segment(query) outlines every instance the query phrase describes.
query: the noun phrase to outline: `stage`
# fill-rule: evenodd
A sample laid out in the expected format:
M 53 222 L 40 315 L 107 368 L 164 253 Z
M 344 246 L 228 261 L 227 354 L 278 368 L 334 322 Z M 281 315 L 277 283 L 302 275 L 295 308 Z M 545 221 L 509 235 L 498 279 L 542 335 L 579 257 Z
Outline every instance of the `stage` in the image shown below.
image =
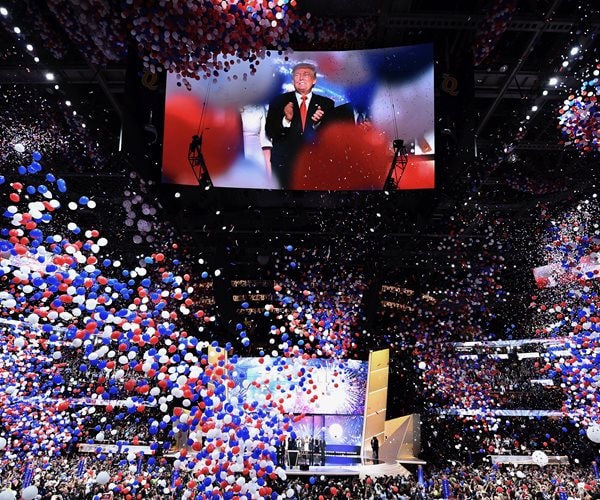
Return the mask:
M 288 477 L 303 476 L 312 476 L 316 475 L 323 476 L 354 476 L 363 479 L 368 476 L 370 477 L 397 476 L 410 477 L 411 473 L 403 466 L 399 463 L 380 463 L 376 464 L 370 463 L 362 463 L 358 464 L 314 466 L 309 466 L 308 470 L 302 470 L 298 467 L 290 468 L 285 469 Z

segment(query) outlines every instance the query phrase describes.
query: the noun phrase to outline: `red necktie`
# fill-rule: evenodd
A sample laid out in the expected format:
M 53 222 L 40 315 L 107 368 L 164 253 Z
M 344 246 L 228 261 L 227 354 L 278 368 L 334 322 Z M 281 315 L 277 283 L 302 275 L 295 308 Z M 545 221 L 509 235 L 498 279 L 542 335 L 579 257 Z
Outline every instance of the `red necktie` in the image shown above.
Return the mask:
M 304 94 L 301 98 L 302 100 L 300 107 L 300 113 L 302 126 L 302 130 L 304 130 L 306 121 L 307 114 L 306 97 Z

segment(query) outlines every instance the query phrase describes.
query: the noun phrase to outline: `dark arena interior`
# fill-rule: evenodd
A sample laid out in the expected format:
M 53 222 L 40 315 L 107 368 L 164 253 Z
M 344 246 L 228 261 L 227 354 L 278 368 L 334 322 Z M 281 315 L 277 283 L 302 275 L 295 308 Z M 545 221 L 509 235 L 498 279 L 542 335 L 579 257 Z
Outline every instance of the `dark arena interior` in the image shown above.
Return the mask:
M 592 0 L 379 0 L 372 2 L 352 0 L 0 0 L 0 500 L 273 499 L 600 499 L 600 297 L 600 206 L 597 193 L 600 128 L 599 2 Z

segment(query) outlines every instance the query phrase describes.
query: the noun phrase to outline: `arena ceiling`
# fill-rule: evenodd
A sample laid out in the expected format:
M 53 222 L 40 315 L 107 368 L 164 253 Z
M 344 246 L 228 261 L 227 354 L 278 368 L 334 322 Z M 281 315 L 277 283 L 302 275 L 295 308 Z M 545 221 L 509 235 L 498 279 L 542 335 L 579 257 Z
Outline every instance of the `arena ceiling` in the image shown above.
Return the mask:
M 247 190 L 157 189 L 157 195 L 176 226 L 209 254 L 218 255 L 233 245 L 240 270 L 252 267 L 257 259 L 284 242 L 339 241 L 352 237 L 383 242 L 378 255 L 383 269 L 400 266 L 409 269 L 438 246 L 436 242 L 448 235 L 447 219 L 457 214 L 472 221 L 464 238 L 480 238 L 486 218 L 480 214 L 495 214 L 516 219 L 530 217 L 530 210 L 542 203 L 559 203 L 590 187 L 594 175 L 593 160 L 562 144 L 557 124 L 558 111 L 569 92 L 579 87 L 584 71 L 598 62 L 596 34 L 600 25 L 598 11 L 592 2 L 562 0 L 496 1 L 381 0 L 377 2 L 298 0 L 298 9 L 320 19 L 371 25 L 370 35 L 363 39 L 350 38 L 323 41 L 309 49 L 363 48 L 433 42 L 436 48 L 439 163 L 436 190 L 426 193 L 364 193 L 258 192 Z M 132 54 L 120 61 L 92 62 L 69 37 L 67 28 L 45 8 L 33 2 L 8 2 L 11 18 L 5 18 L 0 43 L 6 49 L 0 65 L 0 86 L 49 85 L 45 75 L 50 69 L 65 88 L 71 89 L 88 108 L 99 133 L 118 138 L 123 121 L 138 129 L 138 157 L 115 156 L 120 174 L 128 168 L 141 170 L 151 178 L 158 179 L 156 148 L 143 132 L 151 121 L 146 108 L 135 105 L 136 91 L 129 80 L 137 62 Z M 65 53 L 58 59 L 39 42 L 44 64 L 31 63 L 11 27 L 11 22 L 44 23 L 64 38 Z M 307 41 L 297 42 L 292 38 L 291 47 L 307 48 Z M 112 182 L 99 175 L 94 182 Z M 36 10 L 36 22 L 31 22 L 31 11 Z

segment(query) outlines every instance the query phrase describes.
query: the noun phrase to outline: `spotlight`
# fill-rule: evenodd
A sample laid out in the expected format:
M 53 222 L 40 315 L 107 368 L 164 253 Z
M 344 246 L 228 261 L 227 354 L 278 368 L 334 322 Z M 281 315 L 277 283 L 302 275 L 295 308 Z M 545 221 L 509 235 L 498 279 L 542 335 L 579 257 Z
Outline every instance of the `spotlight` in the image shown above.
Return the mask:
M 579 47 L 573 47 L 570 51 L 570 55 L 573 56 L 579 53 Z
M 29 51 L 33 51 L 33 46 L 31 44 L 27 44 L 26 47 L 27 50 Z
M 549 85 L 556 85 L 558 82 L 558 78 L 554 77 L 553 77 L 548 81 Z
M 538 110 L 538 106 L 537 105 L 533 105 L 535 106 L 532 106 L 531 111 L 534 112 Z
M 14 27 L 13 29 L 14 33 L 19 34 L 21 33 L 21 31 L 19 27 Z
M 0 9 L 0 14 L 5 17 L 8 16 L 8 10 L 6 8 L 2 7 Z
M 53 81 L 55 78 L 54 74 L 50 72 L 47 72 L 45 75 L 46 80 L 51 81 Z

